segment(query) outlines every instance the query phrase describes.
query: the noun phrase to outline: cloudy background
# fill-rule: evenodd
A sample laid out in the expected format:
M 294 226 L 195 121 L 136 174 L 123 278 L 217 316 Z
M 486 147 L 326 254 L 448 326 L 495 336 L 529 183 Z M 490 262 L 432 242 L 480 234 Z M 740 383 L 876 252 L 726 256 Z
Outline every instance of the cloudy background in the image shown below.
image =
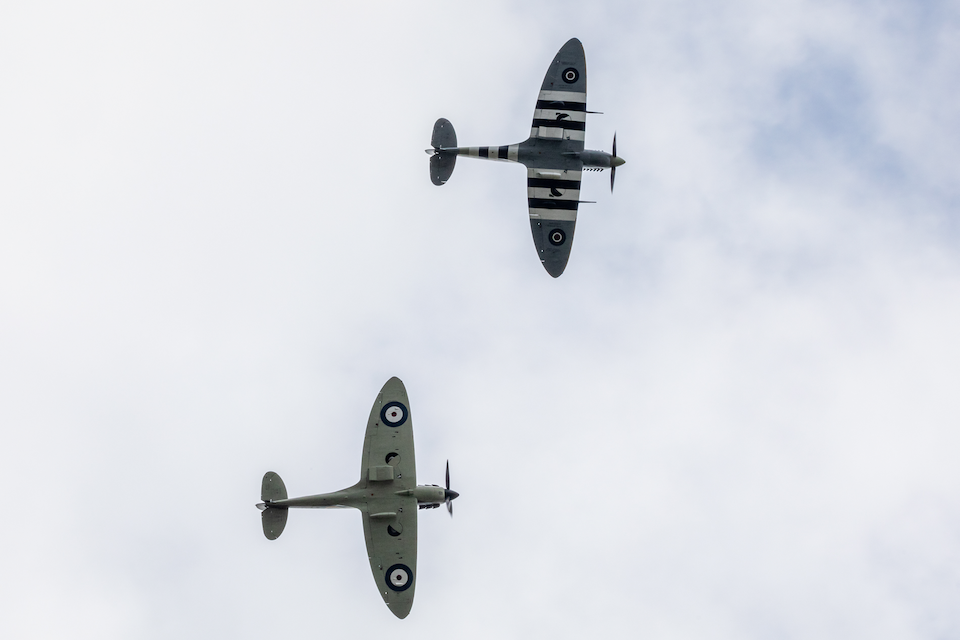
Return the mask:
M 0 460 L 4 479 L 0 635 L 7 638 L 896 638 L 960 637 L 960 3 L 897 1 L 482 2 L 327 3 L 309 2 L 24 3 L 0 8 Z M 255 508 L 262 472 L 276 470 L 296 496 L 338 489 L 356 482 L 366 416 L 380 386 L 393 374 L 406 382 L 415 422 L 419 482 L 440 484 L 448 457 L 459 498 L 453 521 L 442 511 L 421 512 L 417 596 L 410 618 L 396 620 L 373 585 L 356 511 L 294 512 L 281 540 L 264 540 Z M 585 44 L 590 85 L 587 147 L 608 150 L 615 130 L 623 165 L 612 197 L 606 173 L 586 174 L 577 237 L 566 273 L 555 281 L 540 266 L 531 240 L 521 166 L 462 160 L 446 187 L 430 184 L 424 150 L 436 117 L 450 118 L 463 145 L 508 144 L 525 139 L 542 76 L 557 49 L 574 35 Z

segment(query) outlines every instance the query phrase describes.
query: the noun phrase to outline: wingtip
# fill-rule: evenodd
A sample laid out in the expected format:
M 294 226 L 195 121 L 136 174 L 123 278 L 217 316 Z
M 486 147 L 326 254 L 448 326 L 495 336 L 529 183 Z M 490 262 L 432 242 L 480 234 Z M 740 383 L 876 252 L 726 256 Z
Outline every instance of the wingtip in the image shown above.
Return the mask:
M 565 271 L 566 263 L 560 264 L 555 263 L 557 262 L 543 262 L 543 266 L 550 276 L 556 279 Z
M 583 46 L 581 42 L 578 38 L 575 37 L 568 40 L 559 50 L 557 56 L 568 55 L 573 55 L 578 57 L 582 57 L 585 55 Z
M 388 603 L 388 607 L 395 616 L 400 619 L 405 619 L 409 614 L 412 609 L 412 602 L 405 602 L 403 603 Z

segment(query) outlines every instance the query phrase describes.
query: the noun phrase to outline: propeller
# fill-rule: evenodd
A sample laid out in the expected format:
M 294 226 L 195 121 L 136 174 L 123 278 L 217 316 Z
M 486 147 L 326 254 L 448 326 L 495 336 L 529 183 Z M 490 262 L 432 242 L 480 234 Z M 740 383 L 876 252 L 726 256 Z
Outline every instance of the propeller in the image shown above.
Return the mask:
M 614 187 L 615 173 L 616 169 L 616 165 L 611 162 L 611 194 L 613 191 Z M 617 158 L 616 135 L 616 131 L 613 140 L 612 151 L 613 158 Z
M 453 510 L 452 501 L 460 495 L 456 492 L 450 490 L 450 482 L 449 459 L 446 464 L 445 487 L 445 501 L 449 514 L 453 517 Z

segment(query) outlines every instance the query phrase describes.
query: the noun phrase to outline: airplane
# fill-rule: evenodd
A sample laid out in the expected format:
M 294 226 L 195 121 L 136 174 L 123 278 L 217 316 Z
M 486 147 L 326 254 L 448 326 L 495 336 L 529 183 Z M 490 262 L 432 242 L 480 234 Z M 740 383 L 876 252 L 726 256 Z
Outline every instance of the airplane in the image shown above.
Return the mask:
M 425 152 L 430 155 L 430 173 L 433 184 L 440 186 L 448 181 L 454 169 L 457 156 L 523 163 L 527 168 L 527 190 L 530 221 L 536 249 L 546 271 L 555 278 L 562 274 L 568 261 L 573 239 L 578 207 L 580 194 L 582 171 L 610 169 L 610 185 L 613 192 L 616 167 L 626 162 L 617 155 L 615 134 L 612 153 L 584 149 L 586 114 L 595 112 L 586 110 L 586 76 L 585 55 L 580 41 L 572 37 L 558 52 L 547 71 L 539 93 L 529 138 L 521 143 L 496 147 L 458 147 L 455 130 L 447 119 L 441 118 L 435 123 L 431 141 L 432 147 Z
M 449 460 L 446 469 L 446 489 L 435 485 L 416 485 L 412 421 L 406 389 L 398 377 L 392 377 L 383 386 L 372 407 L 365 432 L 360 479 L 355 485 L 335 492 L 290 499 L 279 475 L 271 471 L 265 474 L 262 481 L 260 510 L 264 535 L 271 541 L 282 535 L 290 508 L 355 508 L 361 511 L 367 552 L 374 579 L 385 603 L 398 618 L 405 618 L 412 608 L 416 579 L 417 537 L 417 511 L 446 505 L 448 512 L 453 515 L 453 501 L 460 495 L 450 489 Z

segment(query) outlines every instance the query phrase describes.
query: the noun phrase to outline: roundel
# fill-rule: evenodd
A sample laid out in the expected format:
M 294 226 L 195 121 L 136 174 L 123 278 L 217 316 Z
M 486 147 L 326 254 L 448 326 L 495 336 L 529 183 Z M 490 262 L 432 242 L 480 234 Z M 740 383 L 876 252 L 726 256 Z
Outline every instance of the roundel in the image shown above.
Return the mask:
M 548 240 L 551 244 L 555 246 L 561 246 L 565 241 L 565 235 L 563 231 L 559 229 L 554 229 L 549 232 Z
M 576 82 L 579 78 L 579 72 L 575 68 L 571 67 L 566 69 L 562 72 L 561 76 L 564 82 L 568 84 L 572 84 Z
M 408 414 L 407 408 L 400 402 L 393 401 L 386 404 L 381 411 L 380 416 L 384 424 L 391 427 L 397 427 L 403 424 L 407 420 Z
M 411 586 L 413 579 L 411 570 L 405 564 L 395 564 L 388 569 L 386 573 L 386 582 L 388 587 L 394 591 L 399 592 L 406 590 Z

